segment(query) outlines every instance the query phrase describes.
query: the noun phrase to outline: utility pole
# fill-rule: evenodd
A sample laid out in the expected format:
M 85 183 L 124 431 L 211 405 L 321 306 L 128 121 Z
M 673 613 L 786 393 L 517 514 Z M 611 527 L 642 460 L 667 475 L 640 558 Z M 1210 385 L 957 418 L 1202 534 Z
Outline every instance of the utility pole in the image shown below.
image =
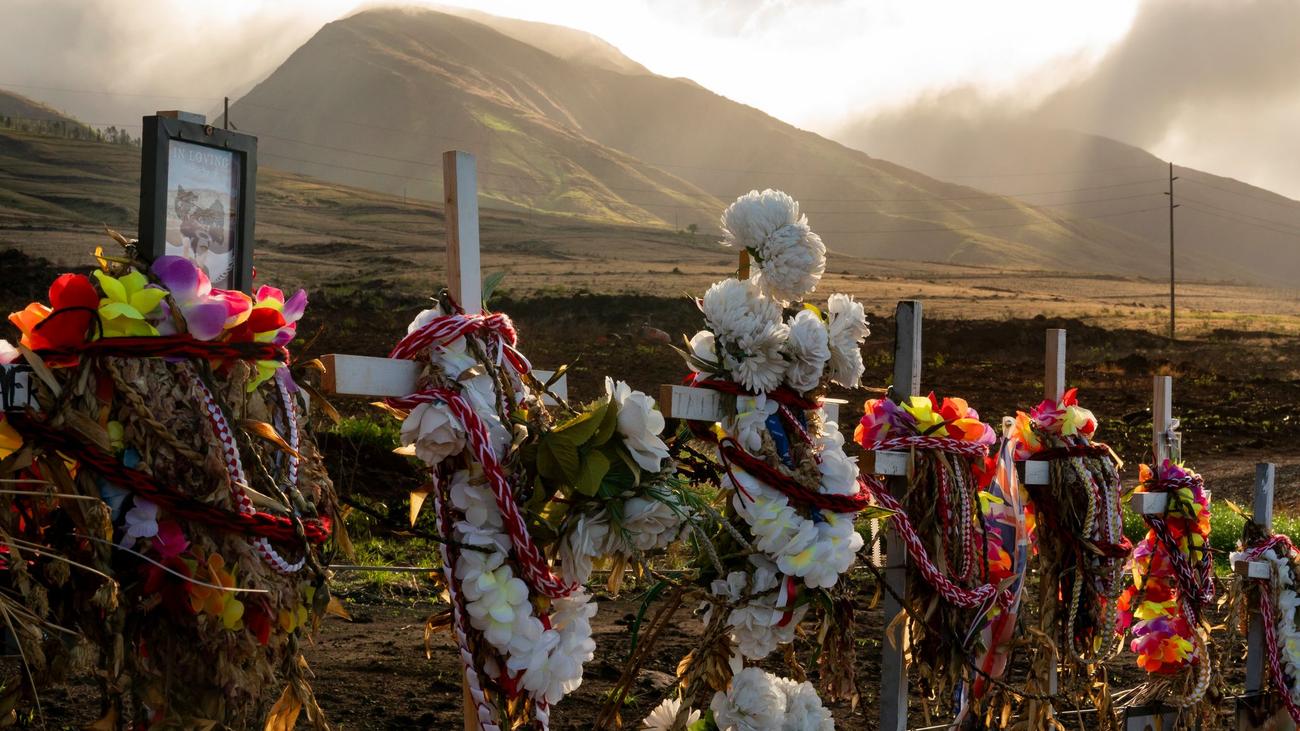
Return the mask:
M 1174 174 L 1174 165 L 1171 160 L 1168 165 L 1169 175 L 1169 188 L 1166 194 L 1169 200 L 1169 239 L 1170 273 L 1169 283 L 1170 287 L 1169 297 L 1170 303 L 1170 325 L 1169 336 L 1172 341 L 1175 337 L 1176 327 L 1175 294 L 1175 242 L 1174 209 L 1180 206 L 1174 202 L 1174 181 L 1178 179 Z
M 229 97 L 223 97 L 224 101 L 223 103 L 224 107 L 223 116 L 223 128 L 227 130 L 229 129 Z

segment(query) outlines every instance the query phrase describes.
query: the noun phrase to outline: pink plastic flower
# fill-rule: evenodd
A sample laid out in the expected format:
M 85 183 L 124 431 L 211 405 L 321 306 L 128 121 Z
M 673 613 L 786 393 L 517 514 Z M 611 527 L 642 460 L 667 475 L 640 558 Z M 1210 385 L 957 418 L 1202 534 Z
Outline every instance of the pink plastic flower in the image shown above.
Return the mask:
M 189 333 L 197 340 L 208 341 L 217 339 L 227 329 L 240 324 L 248 317 L 253 305 L 249 297 L 241 292 L 213 288 L 207 275 L 189 260 L 176 256 L 162 256 L 153 262 L 152 271 L 171 294 Z M 162 335 L 176 334 L 177 328 L 169 306 L 164 302 L 164 317 L 158 328 Z

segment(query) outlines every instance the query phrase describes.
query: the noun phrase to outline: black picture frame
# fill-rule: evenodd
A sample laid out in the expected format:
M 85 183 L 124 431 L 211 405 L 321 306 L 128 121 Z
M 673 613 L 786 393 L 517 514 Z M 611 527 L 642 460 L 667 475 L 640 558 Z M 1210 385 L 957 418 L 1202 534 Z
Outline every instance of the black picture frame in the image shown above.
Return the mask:
M 139 217 L 139 253 L 150 261 L 167 254 L 169 214 L 175 219 L 181 215 L 175 210 L 169 211 L 169 190 L 172 177 L 184 171 L 172 170 L 173 154 L 209 161 L 214 171 L 229 165 L 230 179 L 229 197 L 218 203 L 211 202 L 201 213 L 212 219 L 226 217 L 232 224 L 220 226 L 222 245 L 228 246 L 229 258 L 219 277 L 209 272 L 214 287 L 251 292 L 253 277 L 257 152 L 256 137 L 173 116 L 158 114 L 143 117 L 141 179 Z M 204 265 L 196 256 L 181 253 L 197 263 Z M 205 233 L 203 241 L 209 244 L 213 239 Z M 214 201 L 223 195 L 211 196 Z

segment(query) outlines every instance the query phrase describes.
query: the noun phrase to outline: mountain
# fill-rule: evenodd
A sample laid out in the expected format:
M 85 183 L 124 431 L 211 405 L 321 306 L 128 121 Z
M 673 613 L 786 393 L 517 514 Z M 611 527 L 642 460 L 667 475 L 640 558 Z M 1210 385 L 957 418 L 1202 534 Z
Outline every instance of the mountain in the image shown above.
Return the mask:
M 25 120 L 51 122 L 75 122 L 72 118 L 53 108 L 44 104 L 13 92 L 0 89 L 0 117 L 20 118 Z
M 836 137 L 844 142 L 940 178 L 958 180 L 984 190 L 1010 196 L 1080 219 L 1096 219 L 1164 249 L 1156 253 L 1167 268 L 1169 225 L 1167 192 L 1170 164 L 1141 149 L 1107 137 L 1045 126 L 1037 121 L 952 115 L 931 105 L 846 126 Z M 1176 265 L 1181 272 L 1192 272 L 1207 260 L 1226 266 L 1217 276 L 1292 288 L 1300 273 L 1300 202 L 1234 179 L 1175 164 L 1174 169 Z
M 1158 275 L 1161 246 L 1097 220 L 1082 220 L 965 186 L 941 181 L 828 140 L 713 93 L 688 80 L 650 74 L 588 36 L 545 25 L 460 16 L 426 9 L 368 9 L 327 25 L 231 109 L 239 129 L 259 135 L 259 149 L 267 165 L 396 194 L 439 197 L 438 152 L 455 146 L 477 154 L 484 205 L 624 222 L 713 230 L 725 201 L 753 188 L 777 187 L 794 195 L 832 250 L 869 257 L 975 264 L 994 264 Z M 1222 261 L 1198 263 L 1202 276 L 1226 271 Z

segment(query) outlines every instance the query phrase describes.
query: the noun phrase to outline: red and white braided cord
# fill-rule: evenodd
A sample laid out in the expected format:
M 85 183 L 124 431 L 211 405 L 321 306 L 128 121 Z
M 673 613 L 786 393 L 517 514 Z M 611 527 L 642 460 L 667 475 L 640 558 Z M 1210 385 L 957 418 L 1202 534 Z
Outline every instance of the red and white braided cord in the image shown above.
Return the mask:
M 487 331 L 487 339 L 497 348 L 496 359 L 503 357 L 521 374 L 531 372 L 531 364 L 514 346 L 517 342 L 517 333 L 509 317 L 502 313 L 472 315 L 459 313 L 437 317 L 422 327 L 404 337 L 388 356 L 395 359 L 416 360 L 423 351 L 432 347 L 441 347 L 457 339 L 482 331 Z
M 476 460 L 482 467 L 503 520 L 504 526 L 512 542 L 516 558 L 522 570 L 522 578 L 533 590 L 550 598 L 569 597 L 579 586 L 564 581 L 553 573 L 540 549 L 533 540 L 522 512 L 516 501 L 509 478 L 499 463 L 487 427 L 471 405 L 459 394 L 448 389 L 439 388 L 391 401 L 404 409 L 423 403 L 443 403 L 465 428 L 468 445 Z
M 1296 723 L 1300 725 L 1300 707 L 1293 698 L 1291 689 L 1287 685 L 1281 658 L 1281 653 L 1277 635 L 1277 623 L 1278 619 L 1273 601 L 1273 580 L 1277 575 L 1276 569 L 1270 560 L 1270 578 L 1256 579 L 1260 600 L 1260 611 L 1270 672 L 1275 686 L 1290 716 Z M 1269 550 L 1284 551 L 1290 556 L 1295 557 L 1295 549 L 1287 536 L 1279 534 L 1246 548 L 1246 559 L 1250 561 L 1264 560 L 1264 554 Z
M 902 451 L 915 450 L 924 454 L 928 452 L 933 460 L 939 488 L 937 498 L 940 520 L 946 535 L 956 535 L 961 543 L 959 560 L 947 560 L 948 564 L 959 568 L 958 581 L 968 581 L 974 578 L 982 555 L 977 541 L 974 520 L 974 497 L 965 485 L 953 485 L 941 456 L 935 452 L 947 453 L 970 459 L 982 459 L 988 456 L 988 446 L 964 440 L 922 435 L 900 435 L 873 442 L 868 448 L 874 451 Z
M 995 600 L 998 606 L 1006 609 L 1015 602 L 1015 595 L 1007 590 L 1000 590 L 992 584 L 983 584 L 972 589 L 966 589 L 956 585 L 935 566 L 900 503 L 893 497 L 878 479 L 866 479 L 865 483 L 879 505 L 894 512 L 889 519 L 904 542 L 911 559 L 927 582 L 942 596 L 954 605 L 965 608 L 985 607 Z
M 458 553 L 451 548 L 446 541 L 440 544 L 443 564 L 443 572 L 451 608 L 453 633 L 456 641 L 458 653 L 464 672 L 466 687 L 476 711 L 478 723 L 483 731 L 501 731 L 496 718 L 496 710 L 483 690 L 473 654 L 468 644 L 466 610 L 458 581 L 455 575 Z M 453 523 L 450 512 L 442 495 L 443 488 L 435 469 L 432 495 L 441 530 L 444 536 L 453 536 Z
M 237 442 L 226 418 L 211 392 L 201 378 L 190 372 L 191 380 L 200 395 L 203 407 L 213 432 L 219 443 L 230 483 L 231 493 L 238 510 L 245 514 L 256 513 L 255 508 L 243 487 L 246 481 Z M 281 574 L 292 574 L 302 569 L 306 561 L 306 556 L 291 564 L 279 554 L 265 536 L 253 538 L 253 546 L 266 563 Z

